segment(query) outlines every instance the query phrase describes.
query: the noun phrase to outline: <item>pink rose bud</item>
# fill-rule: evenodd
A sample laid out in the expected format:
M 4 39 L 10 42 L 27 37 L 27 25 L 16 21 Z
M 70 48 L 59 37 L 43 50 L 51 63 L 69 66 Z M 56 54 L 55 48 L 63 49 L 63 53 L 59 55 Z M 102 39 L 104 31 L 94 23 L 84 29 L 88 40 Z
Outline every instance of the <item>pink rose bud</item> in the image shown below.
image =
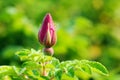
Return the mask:
M 55 27 L 51 16 L 49 12 L 48 14 L 45 15 L 47 16 L 45 16 L 40 30 L 39 31 L 38 36 L 39 42 L 47 48 L 49 48 L 53 46 L 56 42 L 57 39 L 56 34 Z

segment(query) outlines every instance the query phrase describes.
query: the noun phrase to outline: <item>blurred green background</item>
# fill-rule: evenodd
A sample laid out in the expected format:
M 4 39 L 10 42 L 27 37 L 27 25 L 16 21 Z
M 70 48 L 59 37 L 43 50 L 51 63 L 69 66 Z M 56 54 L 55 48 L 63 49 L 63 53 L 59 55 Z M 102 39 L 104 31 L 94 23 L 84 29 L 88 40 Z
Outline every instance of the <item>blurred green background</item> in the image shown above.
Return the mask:
M 34 48 L 38 50 L 39 49 L 43 47 L 39 43 L 37 37 L 38 31 L 42 22 L 43 18 L 47 12 L 51 13 L 57 29 L 57 34 L 58 38 L 57 43 L 54 47 L 55 52 L 54 56 L 58 58 L 62 61 L 67 60 L 80 59 L 78 60 L 85 59 L 99 61 L 107 67 L 110 73 L 110 76 L 106 77 L 95 74 L 94 73 L 92 77 L 89 77 L 89 80 L 120 80 L 120 0 L 0 0 L 0 65 L 19 65 L 20 63 L 18 58 L 13 54 L 18 50 L 19 50 L 23 48 Z M 86 76 L 81 76 L 85 78 L 86 80 Z

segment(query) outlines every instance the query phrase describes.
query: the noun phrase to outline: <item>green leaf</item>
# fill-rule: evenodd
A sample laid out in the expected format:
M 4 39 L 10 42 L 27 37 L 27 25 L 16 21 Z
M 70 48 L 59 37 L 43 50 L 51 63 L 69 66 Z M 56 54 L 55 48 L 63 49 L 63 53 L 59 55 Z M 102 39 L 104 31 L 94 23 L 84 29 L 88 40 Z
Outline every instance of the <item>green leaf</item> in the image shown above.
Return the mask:
M 15 76 L 16 75 L 12 67 L 13 66 L 0 66 L 0 78 L 5 76 L 8 75 L 14 75 Z
M 13 66 L 13 69 L 17 75 L 19 75 L 20 69 L 20 68 L 15 67 L 17 66 Z
M 45 62 L 51 61 L 52 60 L 52 56 L 45 56 L 44 59 Z
M 43 78 L 45 80 L 51 80 L 46 76 L 41 76 L 41 78 Z M 41 80 L 41 79 L 40 78 L 40 80 Z
M 23 74 L 27 75 L 27 77 L 28 75 L 30 79 L 33 78 L 35 78 L 31 80 L 39 80 L 40 76 L 40 70 L 39 70 L 35 68 L 33 69 L 27 69 Z M 42 80 L 41 78 L 40 80 Z
M 23 74 L 26 70 L 26 68 L 21 68 L 20 72 L 19 70 L 19 75 Z
M 38 71 L 39 70 L 32 70 L 32 71 L 35 76 L 39 76 L 40 75 Z
M 60 62 L 58 59 L 54 58 L 51 60 L 51 64 L 55 66 L 55 67 L 59 66 Z
M 50 70 L 48 74 L 49 77 L 54 77 L 55 75 L 55 71 L 54 70 Z
M 28 56 L 28 58 L 32 61 L 38 62 L 42 60 L 43 58 L 44 60 L 44 57 L 43 52 L 42 54 L 40 50 L 36 51 L 33 49 L 31 49 L 31 52 Z
M 20 60 L 23 61 L 29 60 L 28 55 L 29 53 L 30 55 L 30 50 L 26 49 L 23 49 L 23 50 L 16 52 L 16 54 L 19 58 L 20 56 Z
M 50 70 L 55 69 L 54 65 L 50 64 L 46 64 L 45 67 L 46 68 Z
M 72 61 L 64 61 L 60 63 L 59 66 L 61 69 L 64 69 L 70 66 L 71 65 L 70 62 Z
M 27 67 L 25 68 L 29 69 L 41 68 L 41 65 L 36 62 L 30 61 L 26 61 L 28 62 L 24 62 L 22 65 L 22 67 Z
M 74 67 L 72 66 L 68 68 L 67 69 L 67 73 L 66 74 L 71 77 L 74 77 Z
M 81 64 L 81 69 L 82 71 L 87 73 L 90 74 L 91 74 L 91 69 L 89 65 L 87 64 Z
M 31 49 L 31 53 L 35 53 L 39 54 L 41 51 L 39 50 L 37 51 L 33 49 Z
M 108 75 L 108 71 L 105 67 L 105 65 L 104 67 L 101 63 L 93 61 L 90 61 L 88 64 L 93 68 L 97 70 L 99 72 L 104 75 Z
M 108 71 L 105 67 L 105 66 L 98 62 L 94 61 L 82 60 L 81 61 L 81 62 L 87 64 L 93 69 L 94 69 L 102 74 L 107 76 L 108 75 Z
M 71 77 L 65 74 L 63 74 L 61 80 L 79 80 L 77 76 Z
M 59 69 L 55 71 L 55 74 L 56 80 L 61 80 L 62 75 L 63 71 L 60 69 Z

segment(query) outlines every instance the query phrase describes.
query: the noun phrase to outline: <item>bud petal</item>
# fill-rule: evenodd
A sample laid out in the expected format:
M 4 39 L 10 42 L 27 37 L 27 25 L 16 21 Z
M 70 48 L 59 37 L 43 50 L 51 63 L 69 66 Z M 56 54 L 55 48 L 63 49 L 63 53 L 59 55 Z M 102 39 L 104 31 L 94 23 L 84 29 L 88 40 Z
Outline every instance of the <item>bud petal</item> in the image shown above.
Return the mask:
M 51 39 L 50 30 L 48 29 L 46 34 L 44 40 L 43 41 L 44 45 L 50 45 L 51 43 Z M 48 22 L 48 27 L 49 29 L 49 24 Z
M 43 45 L 48 48 L 53 46 L 56 42 L 57 36 L 56 38 L 56 33 L 53 21 L 51 16 L 49 12 L 48 14 L 45 15 L 47 16 L 45 16 L 40 30 L 39 31 L 38 36 L 39 42 Z

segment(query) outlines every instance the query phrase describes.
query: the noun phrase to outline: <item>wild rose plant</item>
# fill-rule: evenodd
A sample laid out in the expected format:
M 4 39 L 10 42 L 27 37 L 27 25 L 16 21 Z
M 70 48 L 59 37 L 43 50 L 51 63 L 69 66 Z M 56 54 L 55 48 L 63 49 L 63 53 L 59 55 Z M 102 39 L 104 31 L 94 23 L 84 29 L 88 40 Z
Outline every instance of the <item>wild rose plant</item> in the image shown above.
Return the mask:
M 91 75 L 92 74 L 94 70 L 99 73 L 106 76 L 108 75 L 108 72 L 106 68 L 100 63 L 95 61 L 83 60 L 76 60 L 66 61 L 60 62 L 57 58 L 50 56 L 53 55 L 54 51 L 52 47 L 56 43 L 57 39 L 56 34 L 56 30 L 50 13 L 47 13 L 44 18 L 42 24 L 42 25 L 38 33 L 38 39 L 40 43 L 44 46 L 44 48 L 43 50 L 39 50 L 37 51 L 33 49 L 29 50 L 28 49 L 24 49 L 20 51 L 16 52 L 16 54 L 20 59 L 23 63 L 21 66 L 22 67 L 12 66 L 0 66 L 0 80 L 79 80 L 80 77 L 82 80 L 82 77 L 78 75 L 80 75 L 88 76 L 88 80 L 89 78 L 88 74 L 89 75 Z

